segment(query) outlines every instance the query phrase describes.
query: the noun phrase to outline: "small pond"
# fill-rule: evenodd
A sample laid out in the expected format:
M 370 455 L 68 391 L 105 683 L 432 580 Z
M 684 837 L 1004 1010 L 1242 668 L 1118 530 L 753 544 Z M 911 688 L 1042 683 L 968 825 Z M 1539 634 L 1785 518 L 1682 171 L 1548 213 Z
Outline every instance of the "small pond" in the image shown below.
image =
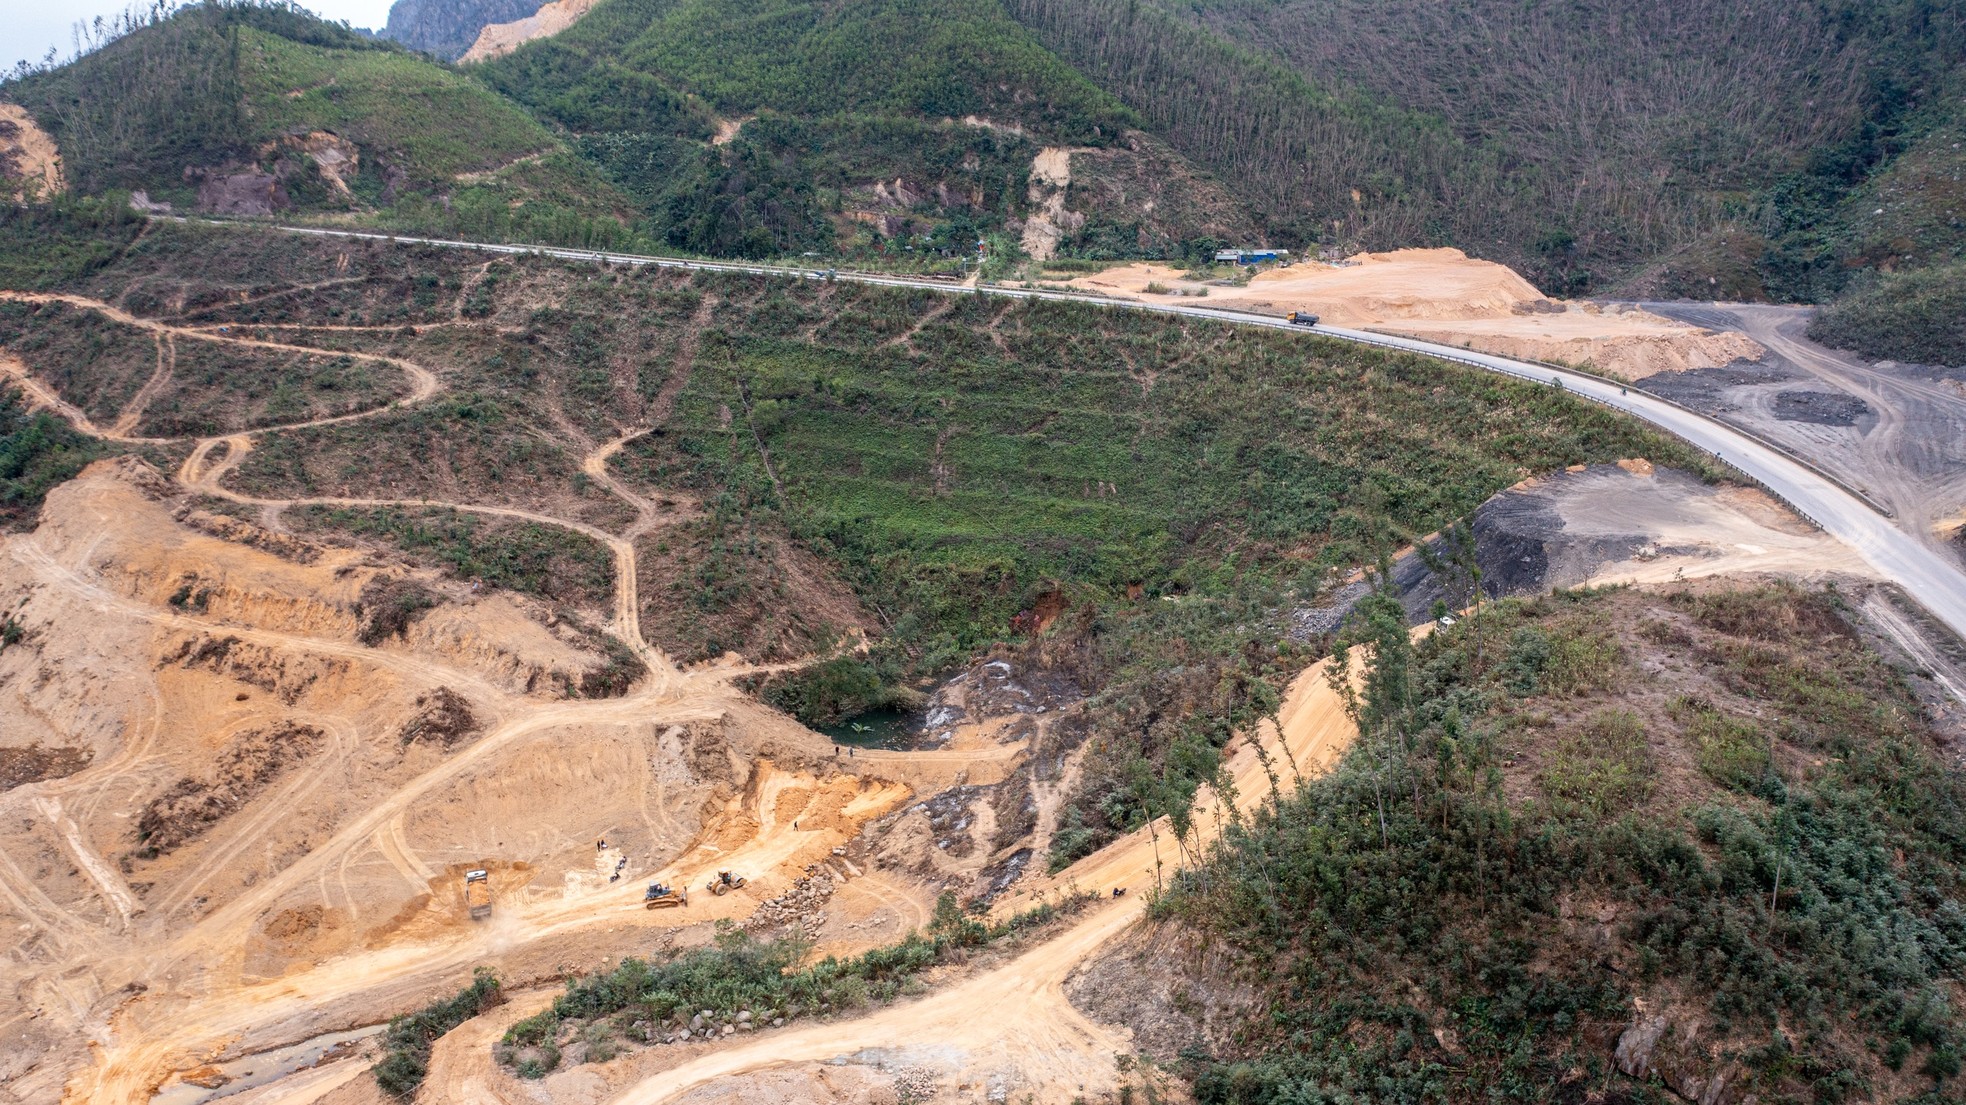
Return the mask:
M 906 749 L 915 745 L 922 717 L 919 712 L 890 709 L 876 709 L 828 726 L 819 727 L 818 731 L 838 744 L 871 749 Z

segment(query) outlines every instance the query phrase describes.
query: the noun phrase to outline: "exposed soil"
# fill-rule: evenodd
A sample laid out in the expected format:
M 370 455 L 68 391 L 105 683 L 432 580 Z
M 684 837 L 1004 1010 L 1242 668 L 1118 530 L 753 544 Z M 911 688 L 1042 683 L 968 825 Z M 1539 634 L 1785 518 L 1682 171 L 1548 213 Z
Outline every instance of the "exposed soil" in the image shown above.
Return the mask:
M 1704 484 L 1689 474 L 1636 460 L 1561 472 L 1530 480 L 1497 494 L 1475 512 L 1472 522 L 1483 593 L 1490 598 L 1541 593 L 1555 588 L 1628 582 L 1663 582 L 1720 575 L 1766 575 L 1813 580 L 1868 577 L 1868 570 L 1849 548 L 1819 532 L 1756 489 Z M 1416 624 L 1430 619 L 1437 600 L 1458 611 L 1473 603 L 1466 571 L 1450 565 L 1443 573 L 1431 571 L 1419 556 L 1402 559 L 1395 570 L 1410 617 Z M 1319 623 L 1330 629 L 1349 604 L 1332 604 Z M 1355 586 L 1347 597 L 1354 602 L 1364 591 Z
M 65 191 L 66 186 L 58 149 L 48 134 L 40 128 L 24 108 L 15 104 L 0 102 L 0 181 L 16 187 L 23 185 L 38 191 L 44 199 Z
M 1496 263 L 1471 259 L 1450 247 L 1357 255 L 1335 265 L 1307 261 L 1261 271 L 1242 285 L 1221 281 L 1195 282 L 1169 266 L 1143 263 L 1119 267 L 1071 281 L 1071 286 L 1125 298 L 1154 299 L 1167 295 L 1206 296 L 1210 305 L 1277 314 L 1299 310 L 1317 314 L 1325 324 L 1376 329 L 1513 357 L 1578 365 L 1636 381 L 1660 372 L 1708 368 L 1761 358 L 1763 347 L 1739 334 L 1711 331 L 1626 306 L 1549 301 L 1514 271 Z
M 473 44 L 459 59 L 460 63 L 488 60 L 510 52 L 526 42 L 555 35 L 573 25 L 593 7 L 596 0 L 553 0 L 541 7 L 535 14 L 513 22 L 488 25 L 482 28 Z

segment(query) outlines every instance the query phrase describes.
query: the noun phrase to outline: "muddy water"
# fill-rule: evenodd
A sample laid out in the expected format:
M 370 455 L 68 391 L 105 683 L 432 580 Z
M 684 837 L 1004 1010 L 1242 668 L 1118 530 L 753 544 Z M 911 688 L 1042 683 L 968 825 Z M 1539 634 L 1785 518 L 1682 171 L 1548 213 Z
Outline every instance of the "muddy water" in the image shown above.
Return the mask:
M 298 1071 L 318 1064 L 338 1050 L 351 1051 L 356 1043 L 385 1031 L 387 1025 L 381 1024 L 320 1035 L 298 1043 L 217 1064 L 216 1069 L 229 1080 L 212 1088 L 181 1082 L 167 1085 L 150 1099 L 150 1105 L 203 1105 L 207 1102 L 217 1102 L 272 1082 Z

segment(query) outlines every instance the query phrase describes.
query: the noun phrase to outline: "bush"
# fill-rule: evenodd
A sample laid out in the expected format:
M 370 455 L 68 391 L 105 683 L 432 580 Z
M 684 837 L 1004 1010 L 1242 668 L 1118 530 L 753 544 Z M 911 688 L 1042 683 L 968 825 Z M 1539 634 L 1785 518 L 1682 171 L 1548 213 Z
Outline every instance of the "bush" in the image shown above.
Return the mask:
M 1808 337 L 1825 344 L 1854 350 L 1872 359 L 1891 359 L 1929 365 L 1966 366 L 1966 261 L 1877 277 L 1853 288 L 1817 314 L 1809 326 Z
M 384 1092 L 402 1098 L 411 1097 L 424 1081 L 433 1044 L 440 1037 L 468 1020 L 502 1004 L 505 1000 L 497 977 L 486 967 L 475 971 L 473 982 L 452 998 L 434 1003 L 415 1013 L 393 1019 L 383 1037 L 384 1055 L 372 1071 Z

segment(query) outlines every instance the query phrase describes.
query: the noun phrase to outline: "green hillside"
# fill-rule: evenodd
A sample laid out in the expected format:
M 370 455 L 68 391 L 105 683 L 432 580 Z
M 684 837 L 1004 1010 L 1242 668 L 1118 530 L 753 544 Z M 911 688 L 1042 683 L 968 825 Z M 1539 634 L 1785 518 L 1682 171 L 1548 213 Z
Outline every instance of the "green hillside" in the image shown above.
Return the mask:
M 179 210 L 207 209 L 232 214 L 355 212 L 382 224 L 457 231 L 473 226 L 472 214 L 495 211 L 502 230 L 550 233 L 558 240 L 588 236 L 627 208 L 621 196 L 524 109 L 450 69 L 281 4 L 204 4 L 125 23 L 121 36 L 66 65 L 21 76 L 0 87 L 0 98 L 20 103 L 56 139 L 73 189 L 86 194 L 136 189 Z
M 1011 232 L 1036 203 L 1028 181 L 1033 158 L 1044 145 L 1102 149 L 1101 165 L 1135 178 L 1152 174 L 1154 163 L 1181 160 L 1146 136 L 1127 134 L 1139 121 L 1132 112 L 1043 47 L 994 0 L 877 0 L 843 5 L 797 0 L 607 0 L 567 31 L 469 71 L 577 137 L 574 143 L 643 207 L 652 233 L 674 247 L 707 253 L 753 255 L 806 251 L 876 256 L 892 266 L 966 253 L 978 237 L 999 234 L 997 250 L 1014 249 Z M 1123 256 L 1180 252 L 1186 241 L 1253 230 L 1212 182 L 1182 168 L 1174 176 L 1205 198 L 1191 205 L 1145 203 L 1153 189 L 1080 189 L 1067 195 L 1068 208 L 1088 220 L 1068 230 L 1063 251 Z
M 1838 595 L 1779 585 L 1738 591 L 1712 584 L 1662 594 L 1613 590 L 1501 603 L 1410 649 L 1396 602 L 1367 633 L 1379 656 L 1361 708 L 1364 736 L 1339 767 L 1230 833 L 1200 869 L 1182 873 L 1162 913 L 1192 932 L 1158 941 L 1151 972 L 1126 959 L 1101 971 L 1102 998 L 1152 1035 L 1144 1042 L 1191 1076 L 1200 1103 L 1383 1101 L 1736 1102 L 1957 1101 L 1964 1031 L 1953 982 L 1966 949 L 1966 839 L 1961 836 L 1962 779 L 1897 669 L 1868 648 Z M 1179 1026 L 1201 1019 L 1182 994 L 1238 993 L 1205 1043 L 1149 1015 L 1171 992 Z

